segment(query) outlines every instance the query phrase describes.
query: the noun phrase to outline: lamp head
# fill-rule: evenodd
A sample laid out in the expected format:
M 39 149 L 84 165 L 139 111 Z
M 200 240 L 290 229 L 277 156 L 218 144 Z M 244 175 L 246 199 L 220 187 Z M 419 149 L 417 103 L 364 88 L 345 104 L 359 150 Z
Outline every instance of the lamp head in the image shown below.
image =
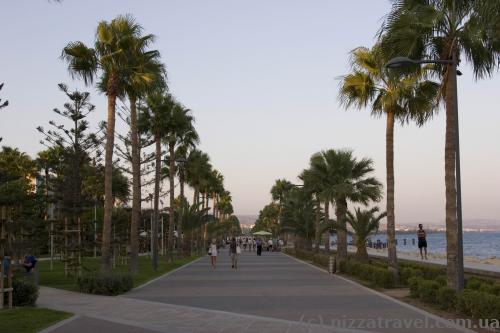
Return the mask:
M 399 68 L 408 66 L 416 64 L 418 64 L 419 63 L 407 57 L 403 57 L 399 56 L 399 57 L 392 58 L 386 65 L 387 68 Z

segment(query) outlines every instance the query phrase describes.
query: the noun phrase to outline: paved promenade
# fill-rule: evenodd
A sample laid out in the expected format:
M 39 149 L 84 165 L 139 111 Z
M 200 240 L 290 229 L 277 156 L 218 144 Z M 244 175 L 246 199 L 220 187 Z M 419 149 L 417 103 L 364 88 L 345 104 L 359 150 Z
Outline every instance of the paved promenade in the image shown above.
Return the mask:
M 244 253 L 240 259 L 240 268 L 236 271 L 231 270 L 227 253 L 224 249 L 219 257 L 219 266 L 212 270 L 206 257 L 120 297 L 109 297 L 85 295 L 42 287 L 39 306 L 69 311 L 80 316 L 46 332 L 86 332 L 102 325 L 107 333 L 124 332 L 310 332 L 457 332 L 465 331 L 457 328 L 444 328 L 445 322 L 441 319 L 337 276 L 331 276 L 316 268 L 279 253 L 264 253 L 261 258 L 252 253 Z

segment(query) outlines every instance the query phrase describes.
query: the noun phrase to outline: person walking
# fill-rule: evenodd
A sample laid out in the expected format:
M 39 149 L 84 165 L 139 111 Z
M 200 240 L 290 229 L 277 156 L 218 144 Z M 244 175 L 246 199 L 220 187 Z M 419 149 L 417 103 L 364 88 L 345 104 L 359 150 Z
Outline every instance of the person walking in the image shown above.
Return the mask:
M 425 254 L 425 260 L 427 260 L 427 248 L 426 233 L 424 229 L 422 224 L 419 224 L 418 226 L 419 228 L 417 232 L 418 244 L 418 248 L 419 248 L 422 260 L 424 260 L 424 256 L 423 251 Z
M 212 242 L 209 248 L 209 254 L 211 258 L 211 265 L 214 270 L 216 268 L 217 254 L 217 249 L 216 240 L 212 238 Z
M 262 242 L 260 238 L 259 237 L 256 241 L 257 253 L 258 256 L 261 256 L 262 250 Z
M 232 269 L 233 269 L 237 270 L 238 262 L 238 257 L 241 252 L 241 249 L 235 238 L 233 237 L 231 242 L 230 245 L 230 249 L 229 253 L 231 257 Z

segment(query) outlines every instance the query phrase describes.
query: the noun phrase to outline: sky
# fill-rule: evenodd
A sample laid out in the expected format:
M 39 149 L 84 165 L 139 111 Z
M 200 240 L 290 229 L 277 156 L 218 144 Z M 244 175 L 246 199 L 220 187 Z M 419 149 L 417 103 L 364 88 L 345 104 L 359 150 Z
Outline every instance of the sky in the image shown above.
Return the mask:
M 383 18 L 390 8 L 389 0 L 312 1 L 280 0 L 196 0 L 135 1 L 127 0 L 64 0 L 60 3 L 42 0 L 3 1 L 0 13 L 0 81 L 5 83 L 0 98 L 9 100 L 10 106 L 0 112 L 0 134 L 3 138 L 2 145 L 15 146 L 33 156 L 42 148 L 36 127 L 56 118 L 52 109 L 65 103 L 65 97 L 56 86 L 62 81 L 71 88 L 90 90 L 96 109 L 89 119 L 94 129 L 106 114 L 106 97 L 69 76 L 65 63 L 58 57 L 67 42 L 80 40 L 91 46 L 98 21 L 111 19 L 121 14 L 132 14 L 146 31 L 158 36 L 154 47 L 160 51 L 167 68 L 170 90 L 181 102 L 192 110 L 201 139 L 200 149 L 208 153 L 215 168 L 223 172 L 226 188 L 231 191 L 236 214 L 255 214 L 270 201 L 269 190 L 277 178 L 285 178 L 298 184 L 297 175 L 307 166 L 311 155 L 321 150 L 333 148 L 351 148 L 357 157 L 371 157 L 375 164 L 375 176 L 385 184 L 385 119 L 371 118 L 369 110 L 344 110 L 338 103 L 339 76 L 348 73 L 349 52 L 359 46 L 372 46 Z M 473 219 L 500 219 L 500 131 L 496 128 L 500 123 L 499 96 L 500 72 L 492 79 L 476 81 L 468 66 L 463 63 L 458 84 L 462 165 L 462 180 L 464 225 L 471 225 Z M 433 120 L 421 128 L 411 125 L 396 127 L 395 134 L 396 220 L 398 224 L 424 222 L 443 223 L 445 215 L 444 200 L 444 112 L 440 112 Z M 127 127 L 117 120 L 117 130 L 123 134 Z

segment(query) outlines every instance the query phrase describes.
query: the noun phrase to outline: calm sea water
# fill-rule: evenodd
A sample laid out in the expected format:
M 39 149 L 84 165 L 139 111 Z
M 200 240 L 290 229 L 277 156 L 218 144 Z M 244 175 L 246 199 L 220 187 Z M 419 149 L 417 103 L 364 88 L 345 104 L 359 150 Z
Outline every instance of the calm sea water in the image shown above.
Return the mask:
M 496 257 L 500 259 L 500 232 L 464 232 L 463 236 L 464 256 L 472 256 L 480 258 Z M 446 247 L 445 232 L 427 233 L 428 251 L 435 253 L 446 253 Z M 409 252 L 418 251 L 417 240 L 416 234 L 410 233 L 397 233 L 396 236 L 398 240 L 397 250 Z M 381 242 L 386 242 L 386 236 L 384 232 L 371 236 L 371 241 L 376 242 L 379 238 Z M 405 237 L 407 240 L 407 246 L 403 245 Z M 415 245 L 412 244 L 412 239 L 415 239 Z

